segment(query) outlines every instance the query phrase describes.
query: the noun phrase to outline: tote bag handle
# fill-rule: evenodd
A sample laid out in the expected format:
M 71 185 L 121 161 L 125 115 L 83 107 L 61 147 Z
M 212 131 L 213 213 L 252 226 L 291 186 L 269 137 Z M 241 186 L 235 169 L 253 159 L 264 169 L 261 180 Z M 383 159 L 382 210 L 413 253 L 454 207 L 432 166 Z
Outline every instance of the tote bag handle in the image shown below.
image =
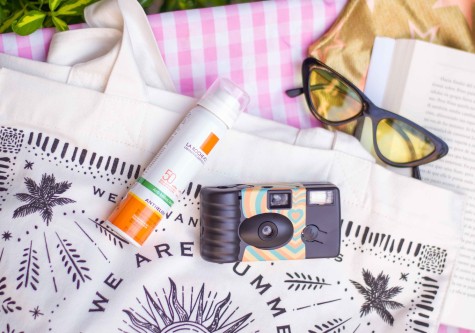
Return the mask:
M 89 6 L 85 10 L 85 18 L 89 28 L 57 33 L 53 36 L 48 56 L 47 61 L 59 65 L 72 66 L 68 80 L 71 85 L 89 86 L 109 94 L 122 96 L 144 101 L 148 100 L 146 87 L 175 91 L 171 78 L 161 55 L 144 11 L 137 1 L 123 0 L 104 0 Z

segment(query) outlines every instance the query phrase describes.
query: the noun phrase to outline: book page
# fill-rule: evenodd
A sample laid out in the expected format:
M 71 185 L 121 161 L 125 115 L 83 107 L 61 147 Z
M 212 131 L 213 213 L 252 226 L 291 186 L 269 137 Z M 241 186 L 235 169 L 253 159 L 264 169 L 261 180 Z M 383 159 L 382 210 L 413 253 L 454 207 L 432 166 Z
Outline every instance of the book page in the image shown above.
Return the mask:
M 449 146 L 450 152 L 445 158 L 421 168 L 421 178 L 430 183 L 464 193 L 466 197 L 464 220 L 464 227 L 463 244 L 456 263 L 454 274 L 445 305 L 442 320 L 449 324 L 469 328 L 475 328 L 475 319 L 472 314 L 475 306 L 475 72 L 442 63 L 438 63 L 434 68 L 440 74 L 432 79 L 431 88 L 427 96 L 424 115 L 418 122 L 426 128 L 442 137 Z
M 464 217 L 464 227 L 463 244 L 457 260 L 453 278 L 442 313 L 442 322 L 451 326 L 475 329 L 475 317 L 472 312 L 475 307 L 475 55 L 427 43 L 401 40 L 395 43 L 413 43 L 414 47 L 405 86 L 394 86 L 391 82 L 401 82 L 388 77 L 387 91 L 375 92 L 387 96 L 393 93 L 390 98 L 384 98 L 381 106 L 409 118 L 445 140 L 450 150 L 448 155 L 440 160 L 420 167 L 423 181 L 458 192 L 465 194 L 466 202 Z M 393 72 L 398 65 L 398 59 L 393 59 L 392 68 Z M 396 102 L 400 105 L 390 105 Z

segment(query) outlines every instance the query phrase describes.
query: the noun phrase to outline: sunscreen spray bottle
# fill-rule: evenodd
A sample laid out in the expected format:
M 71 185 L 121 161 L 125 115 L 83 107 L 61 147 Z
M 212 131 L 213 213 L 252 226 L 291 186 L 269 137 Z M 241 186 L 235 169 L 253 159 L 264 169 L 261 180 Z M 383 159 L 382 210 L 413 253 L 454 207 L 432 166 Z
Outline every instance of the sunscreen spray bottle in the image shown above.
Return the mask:
M 249 96 L 229 80 L 221 78 L 216 80 L 197 104 L 185 117 L 181 123 L 126 195 L 109 217 L 108 220 L 121 235 L 136 246 L 142 245 L 174 203 L 187 187 L 189 183 L 207 161 L 209 155 L 238 117 L 240 112 L 245 109 L 249 101 Z

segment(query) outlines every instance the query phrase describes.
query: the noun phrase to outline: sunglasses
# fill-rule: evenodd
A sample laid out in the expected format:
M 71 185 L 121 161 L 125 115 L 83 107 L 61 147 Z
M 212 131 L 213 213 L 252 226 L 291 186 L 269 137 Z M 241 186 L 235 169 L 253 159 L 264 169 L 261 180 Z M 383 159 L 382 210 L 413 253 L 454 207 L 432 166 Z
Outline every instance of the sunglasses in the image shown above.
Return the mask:
M 372 103 L 365 94 L 344 77 L 320 61 L 314 58 L 306 58 L 302 66 L 303 88 L 290 89 L 285 92 L 290 97 L 295 97 L 304 94 L 311 113 L 322 123 L 332 126 L 340 126 L 367 117 L 371 119 L 373 135 L 373 144 L 376 155 L 386 164 L 397 167 L 414 167 L 434 161 L 448 154 L 448 146 L 443 140 L 417 124 L 395 113 L 379 108 Z

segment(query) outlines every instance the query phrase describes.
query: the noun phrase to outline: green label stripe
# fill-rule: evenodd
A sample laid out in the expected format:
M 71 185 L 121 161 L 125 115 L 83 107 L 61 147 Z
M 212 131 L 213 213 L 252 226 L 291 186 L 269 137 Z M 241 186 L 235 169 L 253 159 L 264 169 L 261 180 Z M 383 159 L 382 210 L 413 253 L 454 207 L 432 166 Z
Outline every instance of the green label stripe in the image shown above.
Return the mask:
M 174 203 L 174 201 L 168 196 L 154 185 L 145 179 L 141 177 L 136 181 L 141 184 L 146 188 L 163 200 L 165 203 L 171 207 Z

